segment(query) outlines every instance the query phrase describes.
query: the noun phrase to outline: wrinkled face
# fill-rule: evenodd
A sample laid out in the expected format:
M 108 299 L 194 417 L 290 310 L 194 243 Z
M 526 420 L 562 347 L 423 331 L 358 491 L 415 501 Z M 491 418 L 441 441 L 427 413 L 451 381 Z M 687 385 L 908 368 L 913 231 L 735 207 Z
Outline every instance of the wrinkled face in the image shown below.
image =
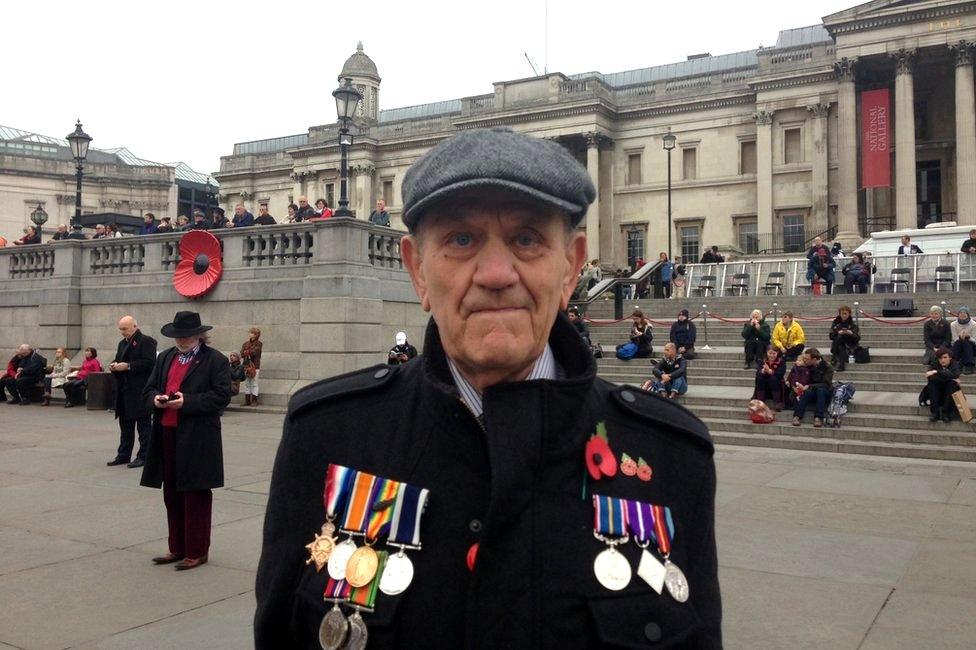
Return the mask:
M 190 337 L 181 337 L 175 338 L 175 345 L 181 353 L 185 353 L 193 349 L 197 344 L 200 338 L 196 336 L 192 336 Z
M 130 318 L 121 318 L 118 324 L 118 328 L 120 333 L 125 339 L 129 339 L 135 332 L 137 328 L 135 321 Z
M 301 197 L 298 202 L 299 208 L 303 208 L 308 206 L 307 200 L 303 197 Z
M 934 310 L 930 312 L 930 319 L 933 321 L 937 321 L 941 319 L 941 313 L 937 311 Z
M 676 350 L 674 346 L 668 344 L 663 350 L 664 355 L 667 359 L 672 360 L 676 357 Z
M 235 206 L 235 215 L 239 216 L 243 216 L 243 215 L 245 211 L 244 206 L 240 204 L 239 204 Z
M 19 346 L 17 354 L 21 357 L 25 357 L 29 356 L 31 352 L 31 348 L 27 345 Z
M 96 232 L 97 234 L 101 234 L 105 233 L 105 227 L 101 225 L 97 225 L 96 228 Z
M 236 352 L 233 352 L 229 354 L 229 362 L 235 364 L 240 362 L 240 358 L 238 354 Z
M 63 224 L 62 224 L 58 226 L 58 232 L 63 233 L 67 232 L 67 226 Z
M 564 217 L 511 199 L 476 195 L 473 199 L 437 205 L 425 214 L 416 235 L 403 238 L 403 256 L 423 308 L 433 314 L 445 351 L 463 370 L 501 375 L 519 373 L 541 355 L 558 311 L 566 308 L 576 281 L 576 273 L 585 259 L 585 236 L 567 233 Z

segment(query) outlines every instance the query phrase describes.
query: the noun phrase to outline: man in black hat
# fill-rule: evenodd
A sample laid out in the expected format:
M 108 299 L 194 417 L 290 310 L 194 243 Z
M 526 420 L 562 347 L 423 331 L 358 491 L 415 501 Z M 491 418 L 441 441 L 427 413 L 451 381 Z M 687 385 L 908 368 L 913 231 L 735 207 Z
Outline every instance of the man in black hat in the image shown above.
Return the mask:
M 233 227 L 232 223 L 225 215 L 224 209 L 219 207 L 214 207 L 211 211 L 211 229 L 217 229 Z
M 292 397 L 272 477 L 256 591 L 256 647 L 341 647 L 396 648 L 644 647 L 650 644 L 721 647 L 721 611 L 714 530 L 715 473 L 711 438 L 701 420 L 670 400 L 598 379 L 594 360 L 564 313 L 586 255 L 586 240 L 577 228 L 596 194 L 585 169 L 559 144 L 500 129 L 463 131 L 433 148 L 409 169 L 403 181 L 403 221 L 411 233 L 401 241 L 401 254 L 424 310 L 431 313 L 420 362 L 371 368 L 313 384 Z M 390 528 L 365 526 L 373 545 L 354 550 L 345 539 L 332 550 L 335 526 L 358 530 L 367 513 L 370 524 L 389 516 Z M 364 563 L 392 537 L 394 542 L 384 567 Z M 355 480 L 335 480 L 348 467 Z
M 194 209 L 192 213 L 193 222 L 186 230 L 210 230 L 213 226 L 213 224 L 207 220 L 203 211 L 199 209 Z
M 144 388 L 156 361 L 157 341 L 141 332 L 134 317 L 127 315 L 118 320 L 118 328 L 123 338 L 118 344 L 115 358 L 108 368 L 116 380 L 115 417 L 119 420 L 120 432 L 120 444 L 115 458 L 107 463 L 108 467 L 126 464 L 130 468 L 143 467 L 148 447 L 148 440 L 151 422 L 149 407 L 142 398 Z M 134 445 L 135 432 L 138 428 L 139 448 L 134 461 L 130 461 Z
M 163 335 L 175 339 L 175 345 L 159 354 L 143 393 L 143 400 L 153 411 L 153 430 L 140 485 L 158 488 L 162 486 L 168 521 L 168 553 L 152 559 L 155 564 L 177 563 L 176 570 L 194 569 L 208 561 L 212 512 L 212 489 L 222 487 L 224 483 L 220 414 L 230 401 L 231 385 L 229 361 L 224 355 L 206 345 L 203 334 L 213 327 L 201 324 L 200 315 L 194 312 L 182 311 L 176 314 L 173 322 L 160 328 Z

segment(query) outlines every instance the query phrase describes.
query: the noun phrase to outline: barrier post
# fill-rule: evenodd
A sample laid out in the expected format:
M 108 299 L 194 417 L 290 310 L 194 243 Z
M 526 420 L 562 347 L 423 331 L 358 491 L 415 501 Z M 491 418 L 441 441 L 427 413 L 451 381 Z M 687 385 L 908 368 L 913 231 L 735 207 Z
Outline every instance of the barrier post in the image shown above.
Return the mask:
M 712 350 L 708 343 L 707 318 L 707 305 L 703 304 L 702 305 L 703 329 L 705 344 L 701 350 Z
M 947 307 L 947 303 L 943 300 L 940 304 L 943 313 L 943 317 L 946 318 L 948 317 Z
M 854 315 L 855 323 L 859 326 L 860 311 L 859 302 L 855 301 L 853 304 L 854 308 Z
M 779 317 L 778 316 L 778 303 L 774 302 L 773 305 L 774 326 L 778 321 Z

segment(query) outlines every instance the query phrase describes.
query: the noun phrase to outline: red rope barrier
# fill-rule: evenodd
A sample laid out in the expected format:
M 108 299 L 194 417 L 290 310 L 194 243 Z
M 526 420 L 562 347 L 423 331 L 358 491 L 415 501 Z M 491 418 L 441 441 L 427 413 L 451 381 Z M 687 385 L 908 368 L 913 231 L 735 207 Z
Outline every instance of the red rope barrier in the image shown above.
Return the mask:
M 861 315 L 869 319 L 885 325 L 896 326 L 913 326 L 928 320 L 928 317 L 925 317 L 909 321 L 894 322 L 877 317 L 864 310 L 861 310 Z

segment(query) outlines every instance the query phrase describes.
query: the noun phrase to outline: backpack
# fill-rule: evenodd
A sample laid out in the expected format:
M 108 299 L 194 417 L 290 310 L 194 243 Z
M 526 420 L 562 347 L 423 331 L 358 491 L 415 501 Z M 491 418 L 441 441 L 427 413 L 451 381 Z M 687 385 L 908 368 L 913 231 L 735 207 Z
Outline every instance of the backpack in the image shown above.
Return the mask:
M 637 352 L 638 348 L 637 344 L 633 343 L 627 343 L 616 346 L 616 355 L 618 359 L 625 360 L 633 359 Z
M 869 347 L 865 346 L 859 346 L 855 348 L 853 355 L 854 355 L 855 363 L 859 364 L 863 364 L 870 363 L 871 359 L 869 349 Z

